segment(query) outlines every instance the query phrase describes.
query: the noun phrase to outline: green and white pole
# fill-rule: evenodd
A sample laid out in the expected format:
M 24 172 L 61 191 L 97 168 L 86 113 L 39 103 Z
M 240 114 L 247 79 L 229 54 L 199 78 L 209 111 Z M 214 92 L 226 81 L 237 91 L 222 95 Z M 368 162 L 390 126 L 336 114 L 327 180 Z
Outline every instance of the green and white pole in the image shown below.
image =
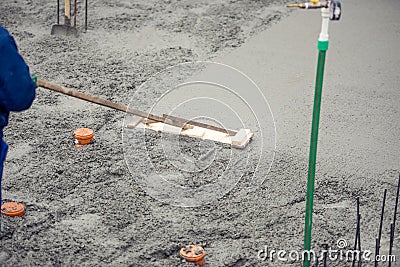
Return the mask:
M 319 127 L 322 91 L 326 52 L 328 49 L 329 39 L 328 30 L 329 26 L 330 14 L 329 8 L 325 7 L 321 9 L 322 19 L 322 27 L 318 42 L 318 60 L 316 78 L 314 99 L 312 123 L 311 134 L 309 160 L 307 190 L 306 207 L 305 221 L 304 242 L 304 258 L 303 267 L 310 267 L 312 232 L 312 219 L 315 182 L 315 175 L 317 152 L 318 135 Z
M 317 71 L 315 88 L 313 112 L 310 146 L 309 161 L 308 176 L 306 202 L 305 226 L 304 237 L 304 250 L 303 257 L 304 255 L 303 267 L 310 267 L 311 258 L 312 224 L 313 207 L 315 183 L 315 175 L 317 152 L 317 148 L 319 125 L 321 104 L 323 80 L 325 63 L 326 51 L 328 50 L 329 38 L 328 32 L 330 20 L 340 20 L 341 14 L 341 3 L 336 0 L 329 0 L 322 5 L 318 0 L 312 0 L 308 3 L 298 4 L 289 4 L 288 7 L 297 7 L 305 9 L 321 9 L 322 19 L 322 26 L 318 41 L 318 48 L 319 52 L 318 57 Z

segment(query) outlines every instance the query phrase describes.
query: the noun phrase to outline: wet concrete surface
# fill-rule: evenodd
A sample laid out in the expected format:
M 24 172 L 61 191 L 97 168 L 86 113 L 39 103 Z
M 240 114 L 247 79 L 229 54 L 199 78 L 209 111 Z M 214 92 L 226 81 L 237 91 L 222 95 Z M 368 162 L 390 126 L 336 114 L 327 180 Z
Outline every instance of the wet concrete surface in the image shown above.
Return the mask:
M 54 1 L 8 1 L 0 3 L 0 21 L 13 35 L 32 72 L 42 78 L 120 103 L 147 108 L 163 91 L 157 87 L 157 73 L 180 63 L 201 60 L 217 61 L 237 68 L 253 79 L 267 99 L 276 129 L 276 148 L 266 147 L 264 152 L 274 154 L 271 170 L 267 160 L 257 169 L 257 159 L 260 137 L 256 133 L 254 140 L 244 152 L 250 157 L 246 164 L 236 166 L 243 171 L 240 178 L 221 175 L 220 170 L 233 167 L 229 165 L 230 159 L 238 160 L 243 154 L 224 145 L 184 138 L 179 139 L 180 153 L 190 159 L 199 159 L 211 149 L 216 149 L 215 158 L 207 169 L 173 178 L 172 182 L 193 188 L 212 183 L 221 178 L 233 180 L 235 185 L 229 192 L 207 204 L 189 208 L 167 204 L 153 197 L 140 181 L 148 168 L 142 156 L 146 155 L 156 172 L 177 173 L 176 166 L 166 159 L 159 134 L 149 132 L 123 140 L 125 114 L 47 91 L 39 87 L 34 105 L 27 111 L 11 115 L 4 137 L 10 146 L 3 179 L 3 200 L 23 201 L 28 211 L 23 218 L 2 217 L 0 264 L 6 266 L 46 265 L 121 266 L 193 266 L 179 258 L 179 249 L 189 243 L 200 244 L 207 251 L 206 266 L 299 266 L 300 262 L 261 261 L 257 256 L 263 248 L 301 251 L 302 247 L 308 148 L 316 54 L 316 40 L 320 25 L 319 13 L 287 12 L 284 1 L 98 1 L 90 3 L 88 32 L 76 39 L 50 35 L 50 29 L 56 20 Z M 399 168 L 399 74 L 399 56 L 395 48 L 400 38 L 397 14 L 400 8 L 396 1 L 387 1 L 379 5 L 373 1 L 346 3 L 343 20 L 331 25 L 331 46 L 328 54 L 322 111 L 314 222 L 314 248 L 319 251 L 326 242 L 334 249 L 338 239 L 344 238 L 352 248 L 355 233 L 356 215 L 355 197 L 361 196 L 362 242 L 365 249 L 373 250 L 377 232 L 380 203 L 384 188 L 388 189 L 388 211 L 385 217 L 384 241 L 386 245 Z M 81 148 L 73 147 L 72 131 L 79 127 L 89 127 L 95 131 L 95 143 Z M 255 173 L 266 180 L 255 188 L 250 186 Z M 214 113 L 232 127 L 237 125 L 216 109 Z M 78 27 L 82 32 L 83 16 L 79 12 Z M 349 266 L 335 260 L 330 266 Z M 366 31 L 360 31 L 358 23 L 368 26 Z M 255 95 L 242 92 L 250 100 Z M 144 81 L 148 87 L 140 94 Z M 206 113 L 214 110 L 205 106 Z M 395 245 L 398 257 L 398 241 Z

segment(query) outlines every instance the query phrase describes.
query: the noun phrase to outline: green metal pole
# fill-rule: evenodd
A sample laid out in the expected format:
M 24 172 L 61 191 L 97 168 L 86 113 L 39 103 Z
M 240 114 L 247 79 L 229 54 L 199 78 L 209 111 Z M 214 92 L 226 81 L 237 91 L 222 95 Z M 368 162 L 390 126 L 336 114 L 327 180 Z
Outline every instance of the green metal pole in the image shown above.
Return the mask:
M 336 0 L 329 0 L 324 4 L 319 4 L 317 0 L 311 0 L 311 3 L 297 4 L 293 4 L 287 5 L 308 9 L 321 8 L 322 21 L 321 30 L 318 41 L 318 51 L 319 49 L 315 88 L 314 99 L 312 124 L 309 157 L 308 178 L 307 185 L 306 206 L 305 215 L 304 240 L 303 263 L 303 267 L 310 267 L 311 256 L 316 256 L 311 253 L 312 229 L 312 220 L 315 184 L 315 176 L 317 152 L 317 147 L 320 115 L 322 92 L 323 81 L 326 53 L 328 49 L 329 39 L 328 29 L 329 29 L 329 20 L 339 20 L 341 16 L 341 3 Z
M 318 60 L 316 80 L 315 89 L 312 124 L 309 159 L 308 178 L 307 187 L 306 210 L 305 221 L 304 244 L 304 261 L 303 263 L 304 267 L 310 267 L 311 254 L 310 253 L 311 249 L 312 221 L 313 205 L 314 195 L 315 179 L 315 175 L 317 152 L 318 133 L 320 116 L 321 102 L 322 91 L 324 71 L 325 63 L 326 51 L 328 47 L 328 41 L 318 41 L 318 47 L 319 51 Z

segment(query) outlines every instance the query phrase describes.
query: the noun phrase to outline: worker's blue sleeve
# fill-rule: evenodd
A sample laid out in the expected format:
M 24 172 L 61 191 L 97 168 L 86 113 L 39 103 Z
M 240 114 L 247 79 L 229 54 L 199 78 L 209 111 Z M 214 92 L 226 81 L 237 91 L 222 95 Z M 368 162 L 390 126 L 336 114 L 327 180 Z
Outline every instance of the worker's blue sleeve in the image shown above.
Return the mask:
M 13 111 L 21 111 L 29 108 L 35 97 L 35 84 L 32 79 L 28 67 L 19 53 L 13 37 L 5 29 L 0 26 L 0 109 L 2 112 Z
M 21 111 L 30 107 L 35 97 L 35 92 L 36 86 L 31 78 L 28 67 L 21 56 L 20 56 L 15 42 L 6 29 L 0 26 L 0 205 L 2 200 L 1 189 L 1 183 L 3 171 L 3 164 L 6 158 L 8 146 L 3 139 L 3 129 L 8 123 L 9 111 Z

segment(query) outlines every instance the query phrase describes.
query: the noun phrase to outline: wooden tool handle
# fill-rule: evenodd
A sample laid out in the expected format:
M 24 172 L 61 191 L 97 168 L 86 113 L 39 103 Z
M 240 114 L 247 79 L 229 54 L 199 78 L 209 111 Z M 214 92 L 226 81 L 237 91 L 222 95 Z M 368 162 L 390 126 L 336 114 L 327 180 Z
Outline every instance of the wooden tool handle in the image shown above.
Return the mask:
M 39 87 L 47 89 L 67 95 L 97 104 L 128 113 L 139 116 L 139 117 L 148 118 L 155 121 L 164 122 L 164 118 L 135 109 L 131 109 L 124 105 L 115 103 L 104 99 L 81 92 L 71 88 L 69 88 L 55 84 L 39 79 L 37 81 Z
M 156 122 L 160 122 L 185 129 L 192 128 L 188 125 L 195 126 L 210 129 L 216 131 L 227 133 L 233 137 L 237 132 L 230 130 L 206 124 L 188 120 L 172 116 L 165 115 L 162 117 L 136 109 L 130 108 L 127 106 L 109 101 L 104 99 L 81 92 L 74 89 L 65 87 L 39 79 L 37 81 L 38 86 L 47 89 L 57 92 L 80 99 L 100 105 L 124 112 L 138 116 Z
M 203 123 L 195 121 L 184 119 L 177 117 L 171 115 L 163 114 L 163 117 L 172 121 L 175 123 L 187 124 L 199 127 L 204 128 L 211 130 L 217 131 L 229 134 L 231 136 L 235 136 L 237 132 L 232 130 L 226 129 L 219 127 Z
M 70 0 L 65 0 L 65 17 L 69 19 L 70 19 L 70 8 L 71 8 L 70 4 Z

